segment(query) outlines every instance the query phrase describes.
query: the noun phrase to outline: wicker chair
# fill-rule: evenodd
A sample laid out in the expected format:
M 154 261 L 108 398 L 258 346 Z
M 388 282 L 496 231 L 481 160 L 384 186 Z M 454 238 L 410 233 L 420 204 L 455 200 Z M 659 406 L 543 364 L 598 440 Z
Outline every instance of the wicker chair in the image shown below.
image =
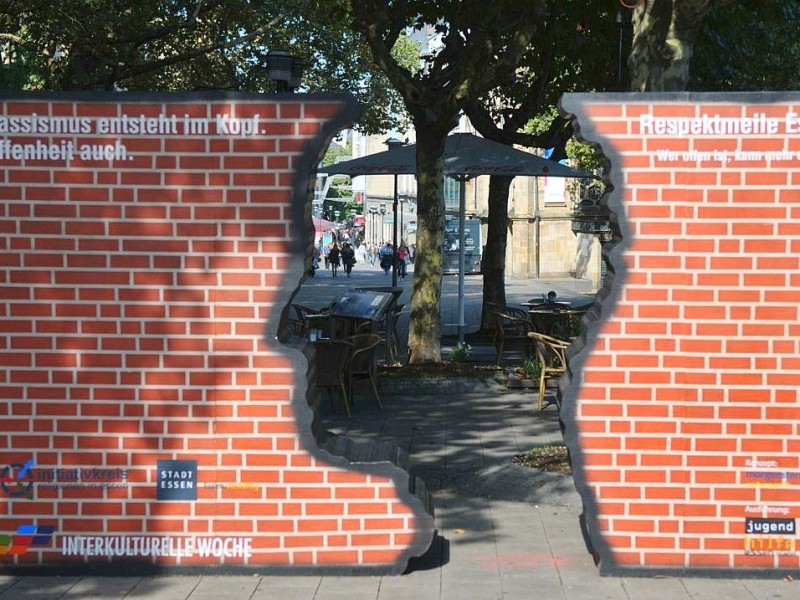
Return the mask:
M 292 303 L 291 307 L 295 314 L 294 318 L 289 317 L 289 325 L 293 333 L 302 337 L 308 338 L 308 335 L 311 329 L 323 329 L 327 330 L 327 324 L 329 317 L 329 311 L 327 308 L 319 309 L 315 309 L 299 304 Z
M 533 330 L 533 326 L 524 310 L 492 304 L 489 308 L 495 324 L 493 342 L 496 349 L 496 364 L 500 365 L 503 354 L 510 342 L 522 340 L 525 344 L 526 354 L 530 352 L 530 341 L 527 334 Z
M 376 334 L 360 334 L 343 339 L 352 345 L 353 349 L 347 368 L 348 384 L 348 391 L 352 403 L 354 394 L 353 383 L 353 378 L 366 378 L 369 382 L 378 405 L 382 410 L 382 406 L 377 387 L 377 374 L 376 349 L 382 339 Z
M 314 366 L 315 377 L 314 382 L 316 387 L 327 389 L 329 399 L 333 406 L 332 390 L 336 390 L 340 396 L 347 415 L 350 416 L 349 378 L 348 369 L 354 348 L 350 342 L 343 340 L 322 339 L 314 342 L 315 358 Z
M 560 378 L 567 370 L 566 349 L 571 345 L 567 342 L 536 332 L 528 332 L 528 337 L 533 341 L 538 359 L 541 366 L 539 382 L 538 408 L 540 412 L 549 404 L 555 404 L 560 412 L 560 400 L 557 393 L 555 402 L 549 402 L 545 404 L 546 383 L 548 379 Z

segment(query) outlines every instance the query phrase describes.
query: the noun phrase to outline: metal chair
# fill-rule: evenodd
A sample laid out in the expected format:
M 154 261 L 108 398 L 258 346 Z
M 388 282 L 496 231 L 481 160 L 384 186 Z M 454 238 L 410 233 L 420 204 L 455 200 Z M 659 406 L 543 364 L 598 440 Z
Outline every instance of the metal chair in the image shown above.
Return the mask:
M 314 342 L 315 357 L 314 368 L 315 377 L 314 382 L 316 387 L 326 389 L 331 403 L 333 406 L 332 390 L 336 390 L 340 395 L 343 405 L 348 416 L 350 416 L 349 379 L 348 369 L 353 351 L 353 346 L 350 342 L 343 340 L 322 339 Z
M 536 332 L 528 332 L 528 337 L 533 341 L 538 359 L 541 365 L 539 385 L 538 407 L 541 412 L 545 407 L 546 380 L 561 377 L 567 370 L 566 350 L 571 344 L 562 340 Z M 555 402 L 548 402 L 555 405 L 560 412 L 560 401 L 557 393 Z
M 382 405 L 377 388 L 377 372 L 376 349 L 382 339 L 376 334 L 360 334 L 349 337 L 344 340 L 352 345 L 353 350 L 347 367 L 348 377 L 348 389 L 352 403 L 354 394 L 353 387 L 353 378 L 366 377 L 371 384 L 372 390 L 379 407 L 382 409 Z

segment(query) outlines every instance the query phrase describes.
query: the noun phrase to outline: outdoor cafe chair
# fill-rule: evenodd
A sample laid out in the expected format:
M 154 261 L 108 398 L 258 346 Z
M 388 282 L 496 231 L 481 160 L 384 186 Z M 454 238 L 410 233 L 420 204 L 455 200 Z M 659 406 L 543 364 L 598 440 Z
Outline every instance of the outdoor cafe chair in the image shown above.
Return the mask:
M 350 416 L 349 378 L 348 369 L 354 349 L 352 344 L 346 340 L 320 339 L 313 343 L 315 355 L 314 368 L 314 385 L 318 388 L 325 388 L 332 406 L 333 402 L 332 391 L 337 390 L 347 415 Z
M 491 305 L 490 311 L 494 319 L 494 338 L 493 340 L 496 351 L 496 365 L 500 365 L 503 353 L 507 348 L 508 343 L 518 340 L 523 340 L 526 346 L 526 351 L 529 349 L 530 341 L 527 334 L 534 329 L 524 310 L 498 305 Z
M 541 366 L 539 379 L 538 406 L 540 412 L 546 407 L 545 401 L 546 384 L 549 379 L 555 379 L 561 377 L 567 370 L 566 348 L 570 347 L 570 343 L 544 334 L 531 331 L 527 335 L 533 342 L 539 362 Z M 555 404 L 560 411 L 560 401 L 557 393 L 555 402 L 547 402 L 547 404 Z
M 327 333 L 328 325 L 330 317 L 330 310 L 328 306 L 321 309 L 316 309 L 296 303 L 292 303 L 291 307 L 295 314 L 295 317 L 289 319 L 289 324 L 293 331 L 299 335 L 307 338 L 311 330 L 317 329 Z
M 378 405 L 382 410 L 382 406 L 377 387 L 377 372 L 376 349 L 381 340 L 380 335 L 370 333 L 355 335 L 343 340 L 351 344 L 353 349 L 346 369 L 348 378 L 348 390 L 351 403 L 353 402 L 354 393 L 353 382 L 354 378 L 366 378 L 369 382 Z

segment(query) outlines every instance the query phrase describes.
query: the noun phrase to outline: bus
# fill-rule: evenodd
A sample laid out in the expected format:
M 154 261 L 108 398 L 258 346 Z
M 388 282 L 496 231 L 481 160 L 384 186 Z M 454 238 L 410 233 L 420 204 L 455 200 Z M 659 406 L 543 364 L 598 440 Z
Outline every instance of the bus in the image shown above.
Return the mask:
M 458 215 L 454 213 L 446 213 L 445 221 L 444 241 L 442 251 L 442 258 L 443 274 L 459 273 L 459 248 L 460 236 Z M 470 218 L 465 220 L 465 247 L 464 270 L 465 274 L 472 274 L 481 273 L 482 243 L 480 218 Z

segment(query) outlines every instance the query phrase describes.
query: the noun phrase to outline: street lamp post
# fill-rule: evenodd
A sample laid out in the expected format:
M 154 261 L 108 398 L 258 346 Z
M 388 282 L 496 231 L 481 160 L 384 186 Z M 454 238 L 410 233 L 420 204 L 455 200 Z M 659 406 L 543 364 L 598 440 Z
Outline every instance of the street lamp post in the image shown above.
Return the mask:
M 397 283 L 397 260 L 398 238 L 398 176 L 396 172 L 394 175 L 393 204 L 393 233 L 392 238 L 393 250 L 392 273 L 392 287 L 396 287 Z M 405 142 L 396 138 L 389 138 L 384 142 L 390 151 L 405 145 Z
M 376 227 L 376 220 L 378 209 L 372 205 L 368 210 L 370 217 L 370 237 L 371 243 L 376 244 L 376 237 L 375 233 Z
M 401 198 L 397 201 L 399 201 L 399 232 L 400 230 L 399 238 L 401 245 L 404 239 L 404 228 L 403 217 L 404 207 L 405 201 Z
M 379 207 L 380 221 L 381 226 L 380 229 L 380 238 L 379 240 L 382 244 L 384 241 L 384 218 L 387 211 L 385 203 L 381 203 Z

